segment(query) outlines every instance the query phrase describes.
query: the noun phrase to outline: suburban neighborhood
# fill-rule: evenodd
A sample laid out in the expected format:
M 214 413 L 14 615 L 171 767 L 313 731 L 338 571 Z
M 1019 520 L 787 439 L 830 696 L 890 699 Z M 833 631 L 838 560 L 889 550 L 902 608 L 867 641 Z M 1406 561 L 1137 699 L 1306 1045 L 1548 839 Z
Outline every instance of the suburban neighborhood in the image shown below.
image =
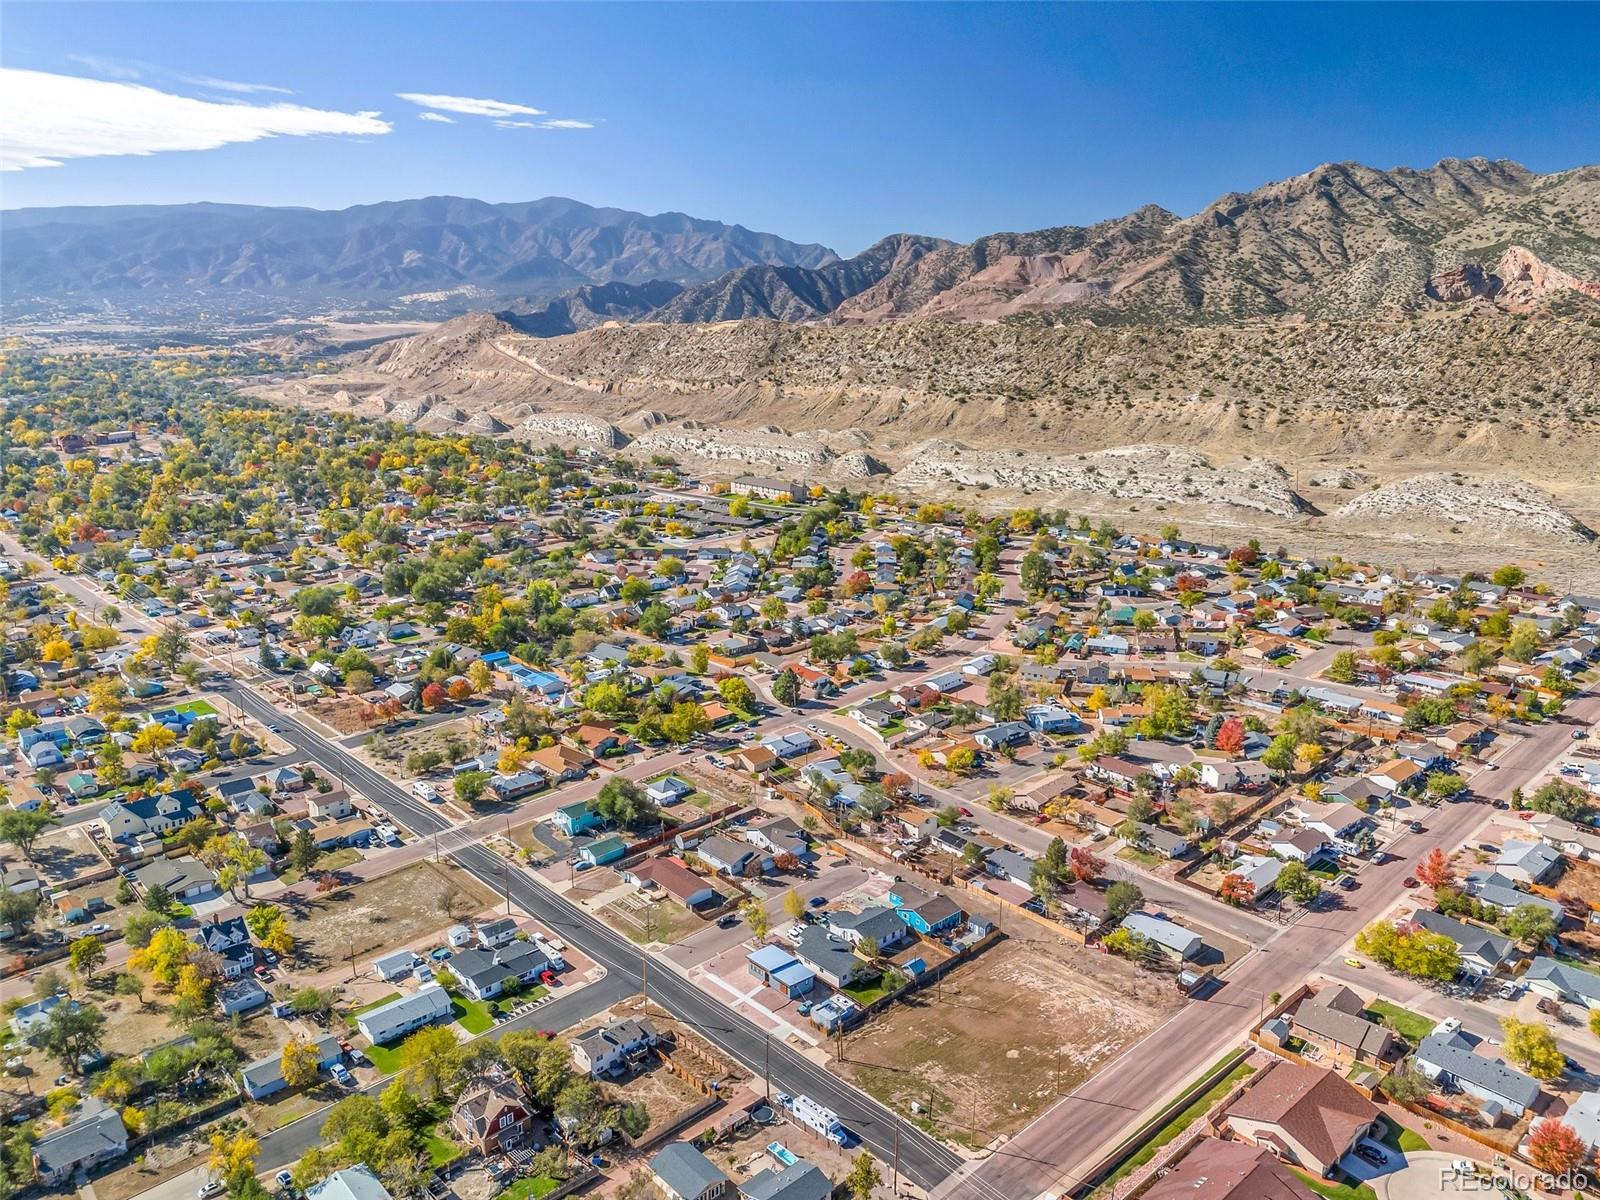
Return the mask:
M 200 354 L 114 366 L 80 355 L 51 366 L 58 379 L 124 372 L 96 409 L 53 395 L 37 364 L 7 362 L 15 459 L 0 496 L 4 751 L 0 857 L 6 1192 L 246 1200 L 526 1200 L 571 1194 L 679 1198 L 1178 1196 L 1413 1200 L 1455 1180 L 1506 1178 L 1507 1195 L 1575 1192 L 1600 1143 L 1600 740 L 1593 737 L 1600 598 L 1565 592 L 1512 563 L 1488 575 L 1409 571 L 1024 509 L 991 514 L 762 476 L 690 474 L 674 463 L 246 406 L 217 381 L 272 368 Z M 168 415 L 151 380 L 181 381 L 194 403 Z

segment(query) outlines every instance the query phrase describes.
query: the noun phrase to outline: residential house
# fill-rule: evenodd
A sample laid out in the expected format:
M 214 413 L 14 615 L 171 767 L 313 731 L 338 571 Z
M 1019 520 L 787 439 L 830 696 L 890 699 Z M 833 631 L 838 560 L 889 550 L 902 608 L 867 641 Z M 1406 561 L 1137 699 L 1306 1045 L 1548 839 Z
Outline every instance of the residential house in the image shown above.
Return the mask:
M 815 987 L 816 972 L 804 964 L 790 951 L 779 945 L 765 944 L 747 953 L 747 971 L 765 984 L 789 999 L 795 999 L 811 991 Z
M 1482 1116 L 1492 1121 L 1501 1113 L 1518 1120 L 1537 1104 L 1542 1091 L 1537 1080 L 1497 1059 L 1476 1052 L 1473 1043 L 1458 1030 L 1451 1032 L 1435 1031 L 1419 1043 L 1414 1056 L 1416 1068 L 1443 1087 L 1452 1087 L 1483 1101 Z
M 252 977 L 246 976 L 220 986 L 216 994 L 216 1003 L 221 1014 L 225 1019 L 257 1009 L 267 1004 L 269 997 L 264 987 Z
M 1399 1047 L 1392 1031 L 1364 1017 L 1364 1004 L 1352 990 L 1341 985 L 1328 985 L 1300 1002 L 1292 1017 L 1295 1033 L 1339 1059 L 1376 1063 L 1389 1061 Z
M 599 866 L 624 858 L 627 853 L 627 843 L 617 834 L 609 834 L 588 842 L 577 849 L 579 858 L 591 866 Z
M 707 880 L 689 870 L 681 858 L 668 856 L 645 859 L 619 871 L 624 879 L 647 892 L 657 890 L 665 892 L 687 908 L 693 909 L 714 899 L 717 893 Z
M 1142 912 L 1133 912 L 1124 917 L 1119 927 L 1149 940 L 1164 954 L 1181 962 L 1196 958 L 1206 947 L 1202 936 L 1172 921 Z
M 1518 839 L 1507 839 L 1493 865 L 1495 870 L 1515 883 L 1526 885 L 1543 883 L 1560 867 L 1560 853 L 1541 841 L 1530 841 Z
M 481 947 L 492 950 L 506 945 L 515 939 L 518 929 L 515 920 L 509 917 L 501 917 L 479 924 L 477 928 L 477 939 Z
M 1185 836 L 1165 828 L 1147 823 L 1135 823 L 1135 843 L 1139 848 L 1158 853 L 1169 859 L 1177 859 L 1189 854 L 1190 845 Z
M 701 842 L 695 852 L 708 866 L 720 873 L 732 876 L 744 876 L 749 870 L 751 865 L 758 857 L 758 851 L 752 846 L 721 835 L 712 835 Z
M 326 1179 L 306 1190 L 306 1200 L 392 1200 L 390 1194 L 371 1169 L 363 1164 L 345 1168 L 335 1172 Z
M 526 1140 L 532 1125 L 533 1115 L 529 1101 L 517 1079 L 509 1073 L 496 1069 L 476 1079 L 462 1090 L 451 1111 L 450 1127 L 459 1139 L 479 1156 L 488 1157 L 520 1148 Z
M 941 893 L 929 893 L 911 884 L 896 881 L 888 893 L 888 900 L 902 920 L 912 929 L 927 936 L 935 937 L 958 928 L 966 919 L 965 911 L 949 897 Z
M 98 818 L 111 840 L 121 842 L 136 841 L 147 836 L 167 834 L 204 815 L 204 808 L 198 797 L 186 787 L 169 792 L 157 793 L 134 799 L 112 800 L 102 808 Z
M 469 949 L 458 951 L 450 961 L 451 972 L 456 976 L 462 991 L 475 1000 L 483 1001 L 497 997 L 521 984 L 531 983 L 552 966 L 550 957 L 532 942 L 512 942 L 495 950 Z
M 254 1061 L 241 1068 L 239 1074 L 242 1090 L 250 1099 L 260 1100 L 284 1090 L 287 1086 L 281 1067 L 281 1050 Z
M 833 937 L 825 928 L 808 924 L 795 945 L 795 956 L 825 982 L 835 988 L 846 988 L 871 972 L 871 965 L 857 955 L 853 944 L 845 939 Z
M 379 978 L 385 981 L 393 981 L 410 976 L 420 960 L 413 951 L 407 949 L 388 953 L 373 960 L 372 966 Z
M 142 891 L 147 895 L 155 888 L 162 888 L 173 898 L 184 903 L 208 897 L 216 891 L 216 879 L 210 870 L 194 858 L 183 857 L 175 859 L 162 859 L 145 865 L 136 872 L 135 879 Z
M 1477 870 L 1469 873 L 1463 881 L 1464 889 L 1483 903 L 1497 908 L 1508 913 L 1521 906 L 1530 905 L 1542 908 L 1549 912 L 1559 926 L 1565 917 L 1565 909 L 1560 903 L 1543 897 L 1520 891 L 1514 885 L 1512 880 L 1496 871 Z
M 765 1167 L 738 1186 L 739 1200 L 830 1200 L 834 1192 L 834 1185 L 816 1165 L 796 1158 L 778 1167 Z
M 732 1195 L 734 1190 L 732 1181 L 694 1146 L 683 1142 L 673 1142 L 662 1148 L 650 1159 L 650 1170 L 655 1183 L 667 1200 L 725 1200 Z
M 1316 1200 L 1316 1194 L 1266 1146 L 1203 1137 L 1143 1193 L 1141 1200 Z
M 1538 995 L 1560 1001 L 1579 1004 L 1590 1010 L 1600 1009 L 1600 975 L 1546 956 L 1538 956 L 1533 959 L 1523 978 L 1530 991 Z
M 551 822 L 563 834 L 569 838 L 601 826 L 602 818 L 589 801 L 580 801 L 557 808 L 551 817 Z
M 91 1097 L 83 1100 L 75 1114 L 60 1128 L 44 1134 L 35 1141 L 32 1148 L 34 1166 L 42 1183 L 53 1186 L 63 1183 L 77 1172 L 120 1157 L 128 1151 L 127 1131 L 118 1112 L 98 1099 Z
M 442 986 L 435 982 L 429 982 L 410 995 L 402 997 L 361 1014 L 356 1019 L 358 1029 L 374 1045 L 385 1044 L 426 1025 L 449 1018 L 452 1013 L 452 1005 L 449 995 Z
M 661 807 L 670 807 L 680 803 L 695 791 L 694 787 L 677 776 L 668 776 L 652 782 L 646 788 L 646 794 L 649 799 Z
M 658 1044 L 660 1035 L 648 1019 L 620 1018 L 576 1036 L 569 1043 L 576 1067 L 592 1078 L 617 1070 L 632 1059 Z
M 307 813 L 313 820 L 339 821 L 351 817 L 355 811 L 349 793 L 342 788 L 336 787 L 326 792 L 314 792 L 307 798 Z
M 560 743 L 532 752 L 529 756 L 530 765 L 536 768 L 557 783 L 582 779 L 587 773 L 595 760 L 582 750 Z
M 753 845 L 774 855 L 791 854 L 805 862 L 812 857 L 808 837 L 799 824 L 787 817 L 777 817 L 749 826 L 745 832 L 746 839 Z
M 868 907 L 859 912 L 836 910 L 827 913 L 827 926 L 829 933 L 854 947 L 859 947 L 862 942 L 870 939 L 881 953 L 893 952 L 899 946 L 913 940 L 909 927 L 892 908 L 880 905 Z
M 1378 1108 L 1339 1075 L 1323 1069 L 1282 1062 L 1257 1075 L 1243 1095 L 1228 1108 L 1224 1118 L 1229 1129 L 1242 1140 L 1268 1149 L 1279 1157 L 1319 1176 L 1327 1176 L 1353 1147 L 1376 1127 Z
M 1511 940 L 1484 928 L 1461 921 L 1445 914 L 1429 910 L 1423 910 L 1415 913 L 1403 927 L 1402 931 L 1419 930 L 1450 938 L 1458 947 L 1462 970 L 1474 976 L 1487 977 L 1495 974 L 1516 957 L 1514 944 Z
M 190 935 L 204 950 L 217 955 L 221 961 L 223 976 L 229 979 L 236 979 L 249 973 L 255 965 L 255 953 L 250 941 L 250 933 L 242 917 L 236 916 L 224 920 L 213 916 Z

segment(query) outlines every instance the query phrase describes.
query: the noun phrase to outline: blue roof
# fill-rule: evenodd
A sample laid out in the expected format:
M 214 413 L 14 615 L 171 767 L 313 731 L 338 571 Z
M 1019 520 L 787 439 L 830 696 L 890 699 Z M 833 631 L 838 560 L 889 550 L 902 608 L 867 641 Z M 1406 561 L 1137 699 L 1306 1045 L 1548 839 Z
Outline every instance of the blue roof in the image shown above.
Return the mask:
M 747 960 L 768 972 L 777 971 L 797 961 L 792 953 L 777 945 L 766 944 L 747 954 Z

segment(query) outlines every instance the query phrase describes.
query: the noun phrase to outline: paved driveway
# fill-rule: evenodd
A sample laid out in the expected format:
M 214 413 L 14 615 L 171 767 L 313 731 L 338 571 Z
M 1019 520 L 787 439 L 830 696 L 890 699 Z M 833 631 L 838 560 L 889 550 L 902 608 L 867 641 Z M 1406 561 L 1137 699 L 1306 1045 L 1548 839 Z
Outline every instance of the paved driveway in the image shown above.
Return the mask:
M 1419 1151 L 1406 1154 L 1381 1146 L 1388 1159 L 1386 1167 L 1375 1167 L 1352 1153 L 1339 1164 L 1349 1175 L 1367 1182 L 1380 1200 L 1438 1200 L 1442 1197 L 1458 1197 L 1464 1190 L 1451 1165 L 1457 1155 L 1434 1151 Z

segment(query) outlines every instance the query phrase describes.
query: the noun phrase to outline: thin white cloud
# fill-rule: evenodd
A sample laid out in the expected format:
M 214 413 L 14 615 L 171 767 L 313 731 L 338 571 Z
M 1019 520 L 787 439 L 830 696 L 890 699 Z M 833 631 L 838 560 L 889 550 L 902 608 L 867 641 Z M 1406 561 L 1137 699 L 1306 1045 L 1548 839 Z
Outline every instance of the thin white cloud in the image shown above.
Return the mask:
M 265 105 L 201 100 L 167 93 L 142 85 L 0 67 L 0 109 L 7 113 L 6 135 L 0 142 L 0 171 L 58 166 L 67 159 L 211 149 L 278 136 L 346 135 L 351 136 L 386 134 L 394 127 L 375 112 L 344 113 L 279 102 Z
M 267 93 L 293 95 L 292 90 L 278 86 L 226 80 L 203 76 L 180 76 L 181 81 L 198 87 L 245 95 Z
M 425 111 L 418 114 L 420 120 L 439 123 L 447 123 L 454 124 L 454 119 L 439 112 Z
M 544 116 L 544 110 L 520 104 L 498 100 L 433 94 L 411 93 L 397 93 L 397 97 L 424 108 L 468 115 L 502 118 L 516 116 Z
M 497 120 L 493 122 L 496 127 L 502 129 L 518 129 L 563 130 L 590 129 L 594 128 L 592 123 L 567 119 L 552 119 L 540 121 Z
M 140 78 L 143 71 L 149 69 L 147 64 L 118 60 L 92 54 L 67 54 L 67 59 L 99 75 L 118 80 L 135 80 Z

